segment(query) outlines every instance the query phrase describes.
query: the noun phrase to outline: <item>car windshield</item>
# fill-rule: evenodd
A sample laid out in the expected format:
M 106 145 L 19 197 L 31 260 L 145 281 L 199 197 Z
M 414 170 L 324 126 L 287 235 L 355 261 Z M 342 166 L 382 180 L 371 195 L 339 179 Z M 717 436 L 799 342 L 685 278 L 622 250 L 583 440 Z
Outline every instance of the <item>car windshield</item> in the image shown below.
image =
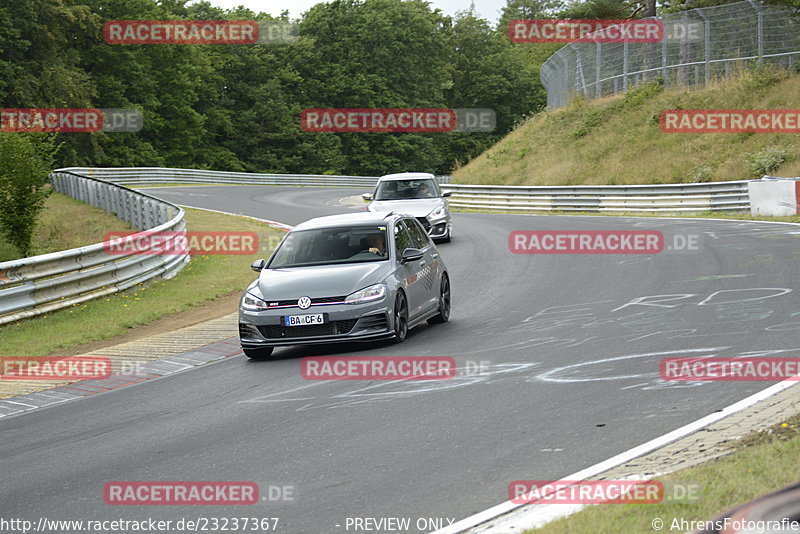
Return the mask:
M 272 269 L 318 265 L 357 263 L 382 261 L 388 259 L 386 226 L 354 226 L 295 231 L 286 236 L 266 268 Z
M 381 182 L 378 186 L 374 200 L 395 200 L 410 199 L 431 198 L 437 196 L 435 184 L 432 179 L 427 179 L 401 180 L 389 180 Z

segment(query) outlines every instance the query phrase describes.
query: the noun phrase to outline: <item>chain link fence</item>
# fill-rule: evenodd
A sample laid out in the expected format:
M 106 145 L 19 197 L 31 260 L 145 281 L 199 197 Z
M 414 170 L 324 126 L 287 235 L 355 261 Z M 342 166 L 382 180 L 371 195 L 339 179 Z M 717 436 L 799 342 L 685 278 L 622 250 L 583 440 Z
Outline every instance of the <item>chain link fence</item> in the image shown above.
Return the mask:
M 572 94 L 593 98 L 622 92 L 637 84 L 660 77 L 666 86 L 704 84 L 715 78 L 729 77 L 737 64 L 742 65 L 746 62 L 771 62 L 790 69 L 800 63 L 800 20 L 789 12 L 748 0 L 725 5 L 691 10 L 658 17 L 664 24 L 664 39 L 657 43 L 570 43 L 551 56 L 542 66 L 540 76 L 547 93 L 548 110 L 566 105 Z

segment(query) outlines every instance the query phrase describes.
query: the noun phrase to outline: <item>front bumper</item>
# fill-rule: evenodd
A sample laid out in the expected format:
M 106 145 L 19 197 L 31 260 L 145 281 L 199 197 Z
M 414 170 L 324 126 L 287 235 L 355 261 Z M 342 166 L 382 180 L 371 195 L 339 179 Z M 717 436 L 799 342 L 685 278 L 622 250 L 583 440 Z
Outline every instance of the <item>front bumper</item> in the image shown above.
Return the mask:
M 296 307 L 259 311 L 239 310 L 239 334 L 242 347 L 247 348 L 272 347 L 376 340 L 391 337 L 393 333 L 392 316 L 391 311 L 387 306 L 388 296 L 379 302 L 353 305 L 340 304 L 323 306 L 313 306 L 305 310 Z M 284 326 L 284 316 L 291 315 L 317 314 L 324 313 L 325 323 L 320 325 L 298 326 Z

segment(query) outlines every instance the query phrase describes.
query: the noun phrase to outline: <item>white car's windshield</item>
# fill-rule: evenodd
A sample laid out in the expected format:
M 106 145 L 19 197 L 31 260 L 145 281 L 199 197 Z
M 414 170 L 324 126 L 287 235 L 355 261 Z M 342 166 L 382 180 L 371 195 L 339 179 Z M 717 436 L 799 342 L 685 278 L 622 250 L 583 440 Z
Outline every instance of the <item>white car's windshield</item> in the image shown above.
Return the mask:
M 388 259 L 386 230 L 386 226 L 355 226 L 296 231 L 291 233 L 285 238 L 267 266 L 270 269 L 332 264 L 357 263 L 381 261 Z
M 432 198 L 437 196 L 435 183 L 430 179 L 416 179 L 414 180 L 390 180 L 379 183 L 376 193 L 375 200 L 396 200 L 409 199 Z

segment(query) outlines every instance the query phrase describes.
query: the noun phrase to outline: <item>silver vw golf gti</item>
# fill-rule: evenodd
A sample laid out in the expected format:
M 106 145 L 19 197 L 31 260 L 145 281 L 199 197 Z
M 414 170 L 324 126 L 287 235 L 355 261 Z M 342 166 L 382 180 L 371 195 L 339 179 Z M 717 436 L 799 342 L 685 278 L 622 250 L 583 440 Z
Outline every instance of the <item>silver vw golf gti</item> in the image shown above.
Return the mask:
M 296 226 L 282 241 L 268 260 L 257 260 L 251 267 L 260 274 L 243 295 L 239 311 L 239 335 L 244 353 L 251 358 L 268 358 L 275 347 L 284 346 L 387 339 L 402 343 L 410 329 L 426 320 L 431 324 L 445 322 L 449 319 L 451 294 L 448 272 L 438 250 L 414 216 L 391 213 L 359 213 L 315 218 Z

